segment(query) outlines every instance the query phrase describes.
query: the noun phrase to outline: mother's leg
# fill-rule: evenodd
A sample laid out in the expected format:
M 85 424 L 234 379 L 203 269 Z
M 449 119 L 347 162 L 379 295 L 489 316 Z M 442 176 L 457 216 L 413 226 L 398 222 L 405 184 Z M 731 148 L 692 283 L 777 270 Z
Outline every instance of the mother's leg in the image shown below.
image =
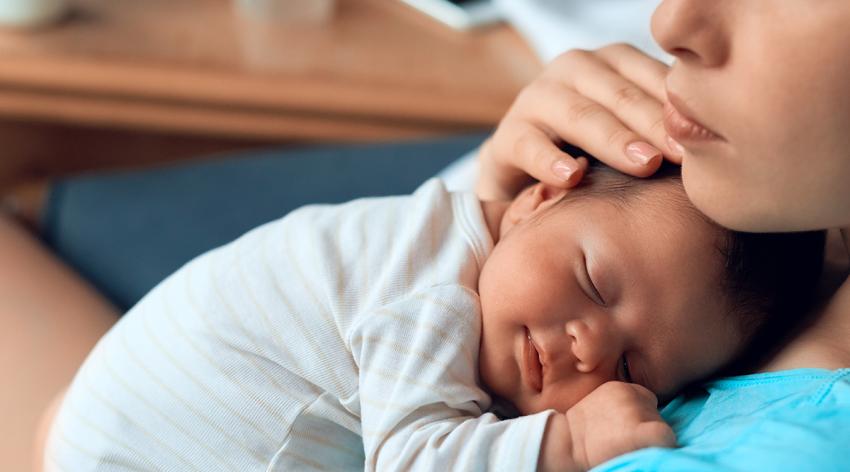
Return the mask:
M 33 445 L 36 430 L 44 409 L 61 389 L 68 384 L 90 349 L 118 318 L 116 309 L 56 258 L 12 219 L 0 212 L 0 374 L 3 386 L 0 390 L 0 439 L 0 471 L 24 471 L 32 469 Z

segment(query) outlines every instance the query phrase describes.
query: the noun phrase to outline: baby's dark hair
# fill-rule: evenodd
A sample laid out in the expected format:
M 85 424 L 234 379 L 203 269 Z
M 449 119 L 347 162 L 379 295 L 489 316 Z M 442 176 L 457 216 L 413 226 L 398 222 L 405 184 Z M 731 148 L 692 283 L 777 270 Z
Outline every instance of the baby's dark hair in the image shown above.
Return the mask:
M 727 374 L 749 371 L 768 359 L 786 343 L 809 319 L 822 269 L 826 235 L 826 231 L 813 231 L 786 233 L 748 233 L 729 230 L 718 225 L 696 209 L 688 199 L 682 184 L 680 167 L 665 163 L 653 177 L 644 179 L 628 176 L 593 160 L 582 183 L 564 196 L 557 205 L 572 203 L 590 198 L 601 198 L 623 207 L 638 204 L 657 205 L 670 202 L 681 209 L 683 217 L 699 218 L 717 230 L 717 249 L 723 260 L 723 271 L 720 282 L 722 291 L 726 295 L 731 316 L 735 319 L 746 347 L 722 373 Z M 663 186 L 671 188 L 660 197 L 649 190 Z

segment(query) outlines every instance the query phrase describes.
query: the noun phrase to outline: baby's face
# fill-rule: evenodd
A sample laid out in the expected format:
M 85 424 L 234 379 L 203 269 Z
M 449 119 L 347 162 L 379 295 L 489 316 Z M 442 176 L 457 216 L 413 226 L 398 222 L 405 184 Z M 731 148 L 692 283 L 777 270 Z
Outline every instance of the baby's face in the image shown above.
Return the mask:
M 557 197 L 536 201 L 533 187 L 517 197 L 503 220 L 499 240 L 480 274 L 479 289 L 483 314 L 479 366 L 482 381 L 492 393 L 512 402 L 525 415 L 552 408 L 564 412 L 601 384 L 610 380 L 633 381 L 661 396 L 673 394 L 684 385 L 709 374 L 731 359 L 741 343 L 721 290 L 722 259 L 716 245 L 717 230 L 693 215 L 683 215 L 677 205 L 654 202 L 620 207 L 597 197 L 566 204 L 555 204 Z M 511 223 L 512 209 L 523 216 Z M 646 192 L 668 192 L 667 186 Z

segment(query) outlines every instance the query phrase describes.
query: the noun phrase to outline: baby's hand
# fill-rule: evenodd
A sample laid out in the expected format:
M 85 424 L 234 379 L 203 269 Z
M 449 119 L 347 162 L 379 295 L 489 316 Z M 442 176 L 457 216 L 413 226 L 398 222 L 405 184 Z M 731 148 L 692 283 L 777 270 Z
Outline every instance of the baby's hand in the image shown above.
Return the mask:
M 672 430 L 661 418 L 657 410 L 657 397 L 641 385 L 612 381 L 600 386 L 566 412 L 571 432 L 573 457 L 575 461 L 588 469 L 617 456 L 639 449 L 649 447 L 674 447 L 676 443 L 675 435 Z
M 549 420 L 552 424 L 547 429 L 540 461 L 542 470 L 587 470 L 617 456 L 645 447 L 674 447 L 676 443 L 675 435 L 672 430 L 661 418 L 657 410 L 657 398 L 648 390 L 636 384 L 613 381 L 601 385 L 562 415 L 558 415 Z M 571 453 L 571 460 L 564 460 L 563 452 Z M 574 467 L 562 467 L 571 462 Z M 570 451 L 562 451 L 567 446 Z

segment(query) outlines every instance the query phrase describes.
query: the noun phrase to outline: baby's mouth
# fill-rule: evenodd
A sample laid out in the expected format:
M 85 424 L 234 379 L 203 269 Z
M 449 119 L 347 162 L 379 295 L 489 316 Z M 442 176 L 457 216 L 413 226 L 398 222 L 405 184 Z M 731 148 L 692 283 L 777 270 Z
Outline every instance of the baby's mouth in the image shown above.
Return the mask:
M 530 388 L 538 393 L 542 391 L 543 383 L 543 367 L 539 351 L 532 338 L 530 331 L 526 327 L 526 337 L 523 352 L 523 363 L 524 367 L 523 378 L 526 383 Z

